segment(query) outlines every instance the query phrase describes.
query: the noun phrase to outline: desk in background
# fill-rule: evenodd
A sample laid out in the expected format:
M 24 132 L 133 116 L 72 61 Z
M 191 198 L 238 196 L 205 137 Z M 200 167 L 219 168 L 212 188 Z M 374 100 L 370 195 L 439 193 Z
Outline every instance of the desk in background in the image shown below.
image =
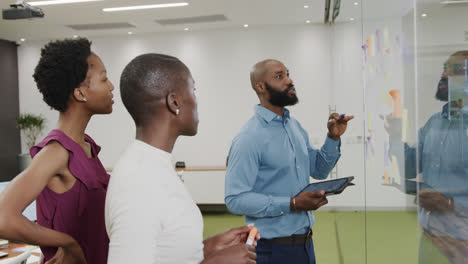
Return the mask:
M 9 242 L 8 247 L 9 248 L 0 250 L 0 252 L 7 252 L 8 254 L 8 256 L 0 258 L 0 264 L 6 260 L 9 259 L 16 257 L 24 253 L 25 252 L 13 252 L 12 250 L 16 248 L 28 246 L 29 245 L 18 243 Z M 36 256 L 34 257 L 40 258 L 40 253 L 33 252 L 31 255 L 32 256 Z M 29 262 L 27 263 L 34 264 L 39 264 L 39 259 L 38 261 L 33 262 Z M 35 249 L 30 249 L 33 250 Z

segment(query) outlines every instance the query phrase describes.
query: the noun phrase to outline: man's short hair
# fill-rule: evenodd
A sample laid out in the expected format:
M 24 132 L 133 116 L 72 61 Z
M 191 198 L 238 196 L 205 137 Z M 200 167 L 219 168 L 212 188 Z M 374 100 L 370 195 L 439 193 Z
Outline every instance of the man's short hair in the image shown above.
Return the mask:
M 79 87 L 86 78 L 88 70 L 88 64 L 87 59 L 91 54 L 91 42 L 85 38 L 80 38 L 76 39 L 69 39 L 53 41 L 45 45 L 41 50 L 41 57 L 33 75 L 35 81 L 39 90 L 43 96 L 43 100 L 52 108 L 62 112 L 67 110 L 68 101 L 75 88 Z
M 273 62 L 277 62 L 281 63 L 280 61 L 273 59 L 267 59 L 256 63 L 252 68 L 250 72 L 250 79 L 252 88 L 257 92 L 255 88 L 255 86 L 256 82 L 264 79 L 267 71 L 265 67 L 266 64 Z
M 177 90 L 180 86 L 180 81 L 186 80 L 190 71 L 185 64 L 175 57 L 167 55 L 150 53 L 138 56 L 131 61 L 125 68 L 122 73 L 120 80 L 120 90 L 123 103 L 135 122 L 137 126 L 143 125 L 146 121 L 151 119 L 156 113 L 157 107 L 161 100 L 165 100 L 168 94 Z

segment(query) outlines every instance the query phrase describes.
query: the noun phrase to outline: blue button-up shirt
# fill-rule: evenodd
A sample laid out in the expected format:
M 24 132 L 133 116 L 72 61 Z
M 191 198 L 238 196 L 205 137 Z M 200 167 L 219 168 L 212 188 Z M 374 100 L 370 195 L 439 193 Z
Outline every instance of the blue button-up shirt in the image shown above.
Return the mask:
M 426 229 L 432 231 L 435 235 L 448 236 L 464 240 L 468 240 L 468 113 L 465 108 L 449 117 L 448 104 L 445 104 L 441 112 L 434 114 L 418 132 L 418 147 L 411 147 L 397 138 L 391 138 L 391 154 L 403 161 L 401 155 L 404 148 L 405 162 L 405 178 L 415 178 L 418 172 L 422 173 L 423 181 L 434 189 L 453 199 L 455 212 L 451 213 L 432 211 L 428 211 L 422 208 L 420 209 L 419 220 L 421 225 Z M 416 157 L 420 159 L 416 162 Z
M 234 139 L 230 150 L 225 185 L 225 201 L 229 210 L 235 214 L 244 215 L 247 223 L 254 223 L 258 229 L 262 238 L 286 237 L 295 234 L 304 234 L 316 222 L 312 211 L 290 212 L 290 198 L 297 195 L 309 182 L 310 175 L 316 179 L 325 179 L 333 168 L 340 157 L 340 142 L 327 138 L 323 147 L 319 150 L 311 146 L 307 133 L 296 120 L 289 115 L 289 111 L 285 109 L 282 117 L 257 104 L 255 108 L 255 115 L 251 118 Z

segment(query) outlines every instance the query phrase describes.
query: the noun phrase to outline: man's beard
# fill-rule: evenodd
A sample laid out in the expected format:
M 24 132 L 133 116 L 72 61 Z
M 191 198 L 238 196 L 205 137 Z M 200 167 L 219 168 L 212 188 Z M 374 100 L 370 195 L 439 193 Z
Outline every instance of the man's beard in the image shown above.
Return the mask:
M 442 77 L 439 82 L 438 84 L 437 91 L 435 96 L 438 100 L 446 102 L 448 101 L 448 78 L 446 77 Z
M 295 87 L 291 84 L 285 91 L 277 91 L 270 86 L 266 81 L 265 84 L 266 88 L 269 93 L 270 97 L 269 101 L 272 105 L 280 107 L 283 107 L 297 104 L 299 100 L 298 99 L 295 93 L 291 96 L 287 93 Z

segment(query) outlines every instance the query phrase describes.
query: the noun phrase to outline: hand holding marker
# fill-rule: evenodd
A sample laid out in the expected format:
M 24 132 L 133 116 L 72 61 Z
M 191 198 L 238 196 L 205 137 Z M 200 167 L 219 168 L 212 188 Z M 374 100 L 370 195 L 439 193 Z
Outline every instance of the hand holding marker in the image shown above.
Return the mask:
M 354 118 L 354 116 L 352 115 L 334 113 L 329 116 L 329 119 L 327 123 L 328 133 L 328 137 L 336 141 L 340 139 L 340 135 L 341 137 L 345 132 L 347 128 L 348 122 Z
M 339 117 L 339 119 L 343 119 L 346 115 L 347 114 L 340 114 Z M 329 123 L 333 121 L 333 118 L 332 118 L 328 120 L 328 124 Z
M 249 233 L 248 238 L 246 242 L 247 245 L 249 245 L 253 246 L 254 242 L 259 239 L 258 230 L 256 227 L 252 227 L 252 228 Z

